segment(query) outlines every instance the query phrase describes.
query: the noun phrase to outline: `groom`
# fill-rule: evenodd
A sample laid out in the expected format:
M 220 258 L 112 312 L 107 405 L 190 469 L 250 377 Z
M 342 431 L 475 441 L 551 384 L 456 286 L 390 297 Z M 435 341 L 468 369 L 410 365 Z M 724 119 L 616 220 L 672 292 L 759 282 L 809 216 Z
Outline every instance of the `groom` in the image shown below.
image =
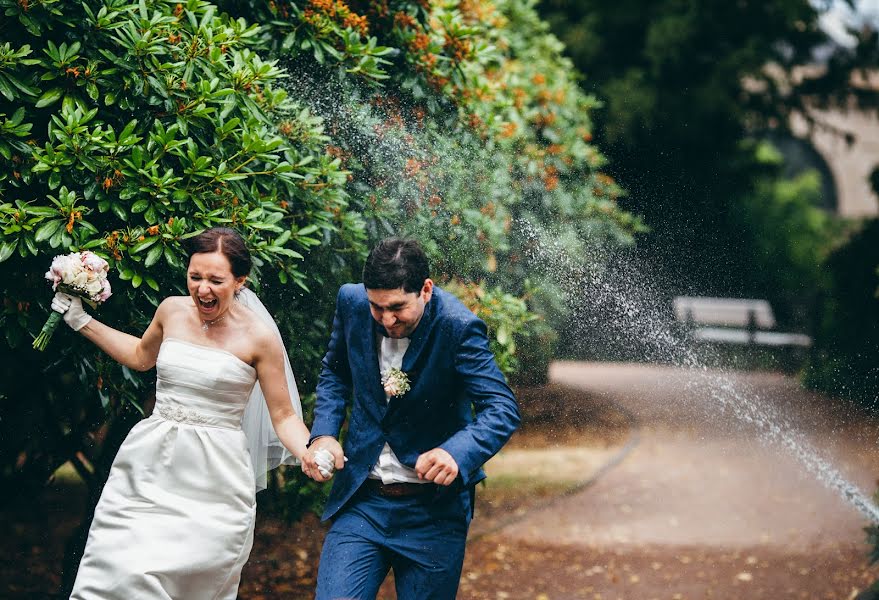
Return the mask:
M 486 476 L 480 467 L 504 445 L 520 422 L 517 403 L 489 349 L 485 324 L 450 294 L 436 287 L 429 277 L 427 257 L 417 241 L 392 238 L 381 242 L 370 252 L 363 270 L 363 285 L 345 284 L 338 295 L 332 334 L 319 378 L 312 435 L 302 469 L 320 482 L 328 479 L 319 472 L 313 454 L 323 448 L 333 454 L 337 471 L 323 519 L 334 519 L 323 546 L 317 585 L 317 600 L 373 599 L 389 570 L 393 568 L 399 600 L 450 600 L 456 596 L 464 555 L 465 541 L 473 507 L 475 485 Z M 351 409 L 344 451 L 337 439 L 349 404 Z M 382 376 L 392 369 L 399 369 L 390 378 Z

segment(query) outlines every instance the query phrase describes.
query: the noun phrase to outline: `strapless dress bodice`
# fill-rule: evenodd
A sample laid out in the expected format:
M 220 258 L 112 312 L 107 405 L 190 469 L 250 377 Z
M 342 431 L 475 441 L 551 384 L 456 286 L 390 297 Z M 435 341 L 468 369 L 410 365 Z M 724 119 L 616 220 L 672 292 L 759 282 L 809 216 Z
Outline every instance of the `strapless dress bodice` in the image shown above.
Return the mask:
M 233 354 L 222 349 L 169 337 L 163 340 L 156 365 L 157 373 L 156 402 L 153 414 L 168 420 L 190 425 L 240 429 L 242 416 L 256 380 L 256 369 Z

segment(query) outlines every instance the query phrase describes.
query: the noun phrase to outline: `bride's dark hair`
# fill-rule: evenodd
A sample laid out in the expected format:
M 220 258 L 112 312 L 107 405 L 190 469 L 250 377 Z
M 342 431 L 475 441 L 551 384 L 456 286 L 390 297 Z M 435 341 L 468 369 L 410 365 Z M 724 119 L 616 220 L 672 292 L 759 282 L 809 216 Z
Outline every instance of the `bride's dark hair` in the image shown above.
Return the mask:
M 221 252 L 229 261 L 233 276 L 240 277 L 248 275 L 252 267 L 252 259 L 243 238 L 236 230 L 225 227 L 215 227 L 207 229 L 201 233 L 187 240 L 184 246 L 189 260 L 194 254 L 203 253 Z

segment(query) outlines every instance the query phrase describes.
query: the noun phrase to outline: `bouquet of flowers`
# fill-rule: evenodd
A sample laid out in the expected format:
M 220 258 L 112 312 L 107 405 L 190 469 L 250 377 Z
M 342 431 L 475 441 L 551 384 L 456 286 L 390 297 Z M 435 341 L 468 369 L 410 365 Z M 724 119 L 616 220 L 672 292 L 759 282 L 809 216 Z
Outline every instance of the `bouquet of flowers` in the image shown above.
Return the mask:
M 53 260 L 50 268 L 44 277 L 51 282 L 53 290 L 79 297 L 93 308 L 111 296 L 111 288 L 107 276 L 109 269 L 107 261 L 91 252 L 85 251 L 56 256 Z M 62 314 L 52 311 L 33 344 L 34 348 L 41 351 L 45 350 L 51 337 L 62 318 Z

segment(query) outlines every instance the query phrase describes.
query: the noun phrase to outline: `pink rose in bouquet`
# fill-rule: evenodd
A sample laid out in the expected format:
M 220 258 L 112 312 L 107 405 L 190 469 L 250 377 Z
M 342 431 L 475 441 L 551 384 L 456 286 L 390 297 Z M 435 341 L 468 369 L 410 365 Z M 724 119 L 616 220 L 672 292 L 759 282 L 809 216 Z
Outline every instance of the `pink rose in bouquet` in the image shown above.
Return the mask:
M 106 260 L 89 251 L 85 251 L 56 256 L 45 276 L 52 284 L 52 290 L 79 297 L 93 308 L 105 301 L 111 296 L 111 287 L 108 279 L 109 265 Z M 34 349 L 44 350 L 61 319 L 61 315 L 53 310 L 33 344 Z

